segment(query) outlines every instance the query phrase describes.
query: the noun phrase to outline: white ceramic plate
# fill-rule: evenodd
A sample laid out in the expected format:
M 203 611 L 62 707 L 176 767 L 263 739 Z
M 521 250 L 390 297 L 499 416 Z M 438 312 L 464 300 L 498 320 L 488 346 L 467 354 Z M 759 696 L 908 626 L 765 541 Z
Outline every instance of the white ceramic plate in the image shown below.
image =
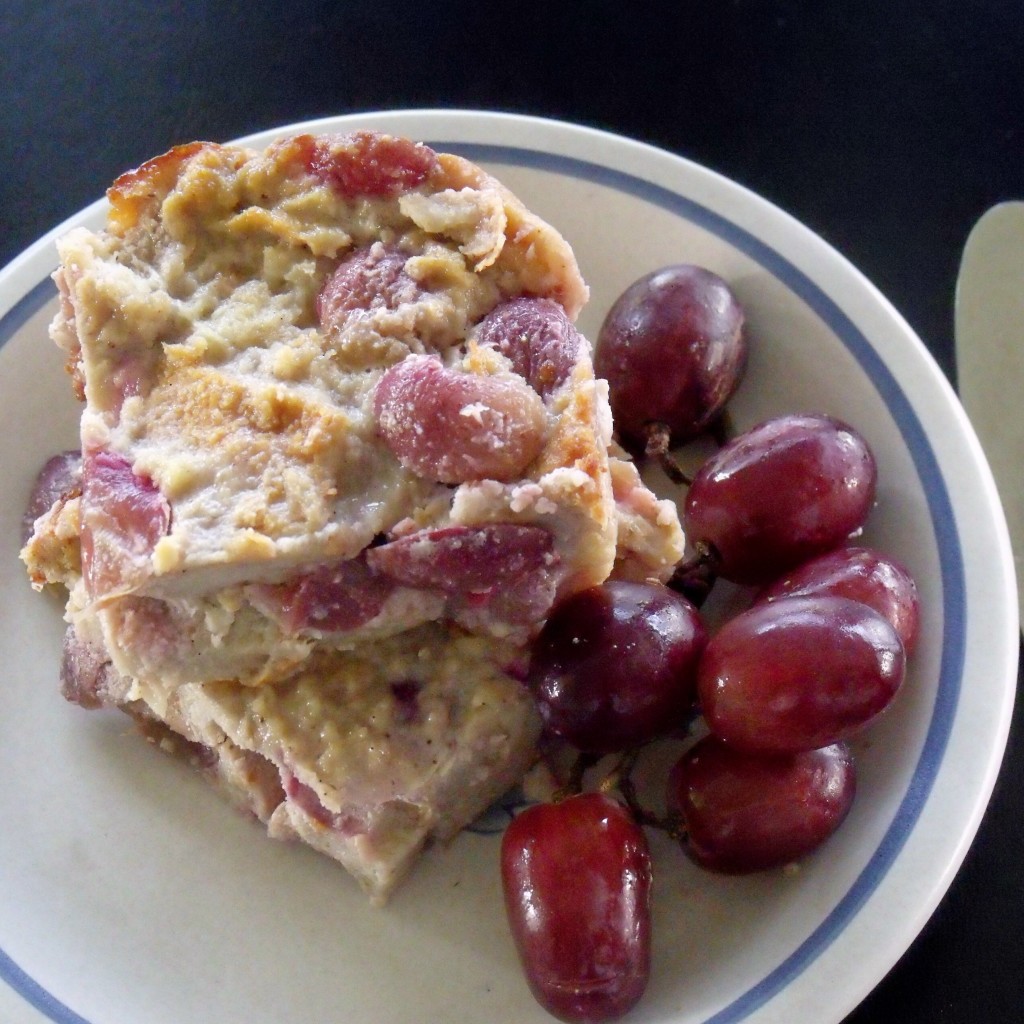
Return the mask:
M 357 115 L 298 126 L 311 132 L 377 126 L 465 155 L 489 168 L 572 242 L 594 296 L 580 323 L 591 338 L 614 297 L 639 274 L 674 261 L 703 263 L 733 282 L 754 327 L 749 375 L 732 408 L 738 426 L 784 411 L 825 410 L 858 426 L 874 448 L 880 467 L 879 498 L 865 540 L 903 559 L 920 583 L 924 637 L 897 703 L 858 743 L 860 793 L 842 830 L 797 872 L 729 880 L 702 873 L 656 836 L 655 962 L 649 991 L 630 1020 L 678 1024 L 837 1022 L 871 989 L 916 936 L 960 865 L 987 802 L 1003 751 L 1016 679 L 1016 598 L 1004 521 L 981 450 L 946 380 L 902 319 L 862 276 L 816 236 L 766 202 L 714 173 L 655 149 L 593 130 L 522 117 L 450 110 Z M 48 454 L 76 444 L 77 409 L 46 326 L 55 306 L 53 238 L 71 224 L 101 224 L 105 206 L 98 202 L 33 246 L 0 274 L 0 435 L 6 486 L 0 496 L 0 660 L 0 968 L 13 1014 L 65 1024 L 179 1024 L 183 1021 L 386 1023 L 457 1021 L 517 1024 L 547 1021 L 522 982 L 500 909 L 496 835 L 465 834 L 447 851 L 433 851 L 387 909 L 372 910 L 339 867 L 299 847 L 272 842 L 221 803 L 199 778 L 139 740 L 118 714 L 85 713 L 59 698 L 57 676 L 62 625 L 59 601 L 31 593 L 17 559 L 19 520 L 33 474 Z M 260 146 L 295 126 L 245 140 Z

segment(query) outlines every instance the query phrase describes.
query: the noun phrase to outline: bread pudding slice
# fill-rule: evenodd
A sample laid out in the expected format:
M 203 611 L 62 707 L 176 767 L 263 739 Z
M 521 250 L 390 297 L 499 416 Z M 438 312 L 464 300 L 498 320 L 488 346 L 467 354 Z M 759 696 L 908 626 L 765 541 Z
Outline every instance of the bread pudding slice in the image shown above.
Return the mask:
M 61 310 L 50 333 L 67 352 L 74 386 L 83 399 L 80 518 L 84 608 L 97 617 L 118 672 L 180 683 L 232 679 L 256 683 L 280 677 L 322 647 L 344 649 L 430 621 L 455 621 L 471 632 L 522 641 L 535 630 L 556 598 L 607 578 L 615 559 L 617 524 L 608 455 L 611 427 L 605 384 L 594 379 L 590 347 L 572 323 L 587 294 L 570 246 L 481 168 L 406 139 L 364 132 L 282 140 L 264 152 L 200 142 L 180 147 L 120 178 L 109 191 L 110 213 L 105 231 L 74 230 L 59 243 Z M 663 575 L 682 551 L 679 524 L 666 520 L 650 572 Z
M 376 902 L 385 899 L 427 843 L 449 839 L 519 778 L 535 757 L 540 721 L 521 680 L 531 639 L 557 599 L 610 577 L 667 578 L 684 549 L 675 505 L 655 497 L 612 444 L 606 385 L 594 378 L 590 345 L 573 324 L 587 293 L 569 245 L 484 170 L 406 139 L 359 133 L 288 138 L 262 152 L 202 142 L 179 147 L 115 181 L 105 230 L 76 229 L 59 242 L 61 307 L 50 333 L 67 354 L 73 389 L 83 402 L 80 456 L 65 452 L 44 472 L 22 556 L 35 587 L 58 583 L 69 590 L 62 682 L 66 698 L 85 707 L 121 708 L 164 748 L 190 757 L 231 800 L 261 819 L 274 837 L 299 839 L 343 863 Z
M 132 716 L 147 735 L 169 753 L 189 759 L 230 801 L 263 822 L 272 838 L 299 840 L 336 860 L 352 874 L 375 904 L 384 903 L 427 845 L 447 842 L 518 781 L 535 760 L 541 721 L 530 696 L 517 678 L 523 667 L 523 652 L 507 643 L 466 633 L 457 627 L 432 622 L 400 635 L 364 643 L 353 651 L 320 650 L 292 677 L 255 688 L 228 681 L 167 687 L 158 680 L 132 681 L 116 673 L 86 615 L 67 631 L 62 668 L 64 696 L 85 707 L 118 707 Z

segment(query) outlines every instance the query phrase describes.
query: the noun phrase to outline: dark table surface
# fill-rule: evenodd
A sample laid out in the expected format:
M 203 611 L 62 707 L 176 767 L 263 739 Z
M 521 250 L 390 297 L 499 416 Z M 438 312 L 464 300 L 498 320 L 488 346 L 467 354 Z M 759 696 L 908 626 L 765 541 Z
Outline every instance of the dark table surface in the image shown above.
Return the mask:
M 960 252 L 971 225 L 992 203 L 1024 196 L 1024 9 L 1012 0 L 813 2 L 630 3 L 619 0 L 510 5 L 292 0 L 286 3 L 0 0 L 0 266 L 48 229 L 95 199 L 117 174 L 176 143 L 197 138 L 221 140 L 308 118 L 364 110 L 431 106 L 507 110 L 566 119 L 635 137 L 697 161 L 753 189 L 810 226 L 862 270 L 898 308 L 953 380 L 953 295 Z M 1021 1024 L 1024 1013 L 1024 741 L 1019 707 L 994 798 L 962 870 L 918 940 L 846 1024 Z

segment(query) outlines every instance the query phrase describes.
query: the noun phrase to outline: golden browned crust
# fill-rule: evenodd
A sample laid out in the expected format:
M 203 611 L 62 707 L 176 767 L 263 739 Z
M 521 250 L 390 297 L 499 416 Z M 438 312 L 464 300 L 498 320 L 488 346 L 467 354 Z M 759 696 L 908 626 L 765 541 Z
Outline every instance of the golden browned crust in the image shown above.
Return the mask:
M 459 189 L 467 187 L 495 189 L 502 197 L 506 216 L 505 241 L 499 261 L 511 275 L 523 283 L 522 293 L 549 296 L 559 303 L 574 321 L 588 299 L 589 291 L 580 274 L 575 256 L 569 244 L 549 225 L 531 213 L 518 198 L 496 179 L 464 158 L 451 154 L 439 154 L 439 162 L 445 173 L 445 187 Z
M 212 143 L 196 141 L 174 147 L 169 151 L 145 162 L 137 168 L 120 175 L 106 192 L 110 203 L 109 224 L 112 230 L 122 233 L 138 225 L 144 212 L 152 213 L 174 185 L 183 164 L 204 149 L 215 147 Z

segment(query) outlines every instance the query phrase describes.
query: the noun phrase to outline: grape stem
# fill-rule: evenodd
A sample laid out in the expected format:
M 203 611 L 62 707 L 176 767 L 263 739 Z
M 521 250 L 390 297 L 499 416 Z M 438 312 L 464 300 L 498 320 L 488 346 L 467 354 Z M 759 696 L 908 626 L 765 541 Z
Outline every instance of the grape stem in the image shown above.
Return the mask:
M 636 821 L 643 826 L 660 829 L 676 840 L 682 840 L 686 834 L 681 819 L 671 814 L 661 817 L 644 807 L 639 798 L 632 777 L 637 762 L 644 748 L 639 746 L 624 751 L 614 766 L 598 785 L 599 791 L 609 794 L 617 790 Z M 574 760 L 565 783 L 554 792 L 552 802 L 557 803 L 582 793 L 585 773 L 601 760 L 601 755 L 580 751 Z
M 663 421 L 651 421 L 644 425 L 644 456 L 658 461 L 666 475 L 673 482 L 682 486 L 690 486 L 693 480 L 682 469 L 678 461 L 671 451 L 671 428 Z M 723 447 L 734 433 L 728 410 L 724 410 L 705 428 L 719 448 Z
M 565 783 L 557 789 L 553 796 L 553 802 L 559 802 L 582 792 L 585 773 L 601 759 L 598 755 L 581 751 L 577 756 L 571 766 Z
M 684 596 L 699 608 L 707 598 L 717 578 L 720 559 L 712 546 L 704 542 L 696 542 L 694 556 L 679 563 L 666 585 Z
M 670 450 L 671 438 L 670 428 L 665 422 L 654 421 L 646 424 L 644 428 L 645 440 L 645 457 L 658 460 L 664 471 L 671 481 L 679 485 L 688 486 L 692 483 L 692 479 L 685 474 Z
M 676 840 L 681 840 L 685 834 L 681 821 L 673 815 L 659 816 L 644 807 L 640 801 L 632 777 L 632 773 L 643 748 L 636 747 L 624 752 L 615 766 L 599 785 L 600 792 L 608 793 L 617 789 L 637 822 L 644 826 L 660 829 Z

